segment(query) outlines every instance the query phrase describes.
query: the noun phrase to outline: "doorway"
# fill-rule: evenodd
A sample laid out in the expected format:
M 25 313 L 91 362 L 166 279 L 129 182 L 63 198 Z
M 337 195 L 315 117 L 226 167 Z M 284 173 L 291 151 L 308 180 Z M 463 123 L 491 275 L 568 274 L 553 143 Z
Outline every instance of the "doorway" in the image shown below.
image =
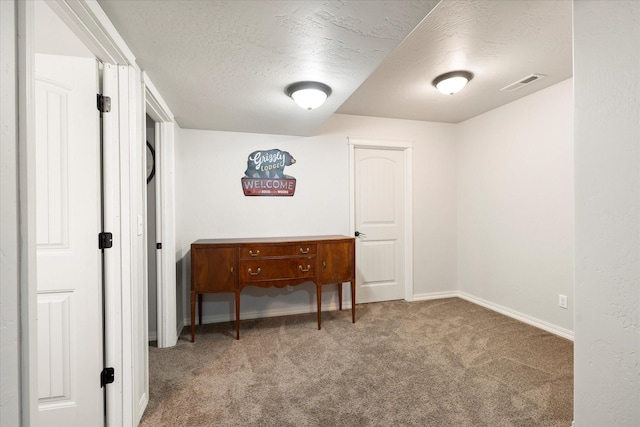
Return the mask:
M 145 88 L 146 134 L 146 179 L 147 265 L 149 321 L 149 342 L 155 341 L 157 347 L 162 348 L 174 346 L 184 325 L 183 315 L 184 291 L 176 288 L 176 275 L 174 223 L 174 189 L 173 185 L 174 173 L 173 163 L 174 153 L 174 136 L 175 128 L 173 115 L 143 72 Z
M 155 130 L 156 122 L 146 113 L 146 164 L 147 208 L 146 218 L 147 230 L 147 270 L 148 278 L 147 282 L 148 292 L 148 336 L 149 344 L 153 346 L 157 346 L 158 328 L 157 292 L 158 286 L 158 253 L 157 243 L 160 241 L 157 238 L 157 209 L 156 187 L 157 181 L 156 176 L 158 172 L 157 167 L 157 162 Z
M 411 300 L 413 294 L 412 251 L 411 182 L 411 142 L 372 140 L 349 138 L 351 164 L 351 215 L 352 229 L 356 237 L 357 293 L 357 303 L 366 303 L 402 299 Z
M 147 358 L 145 273 L 144 228 L 144 186 L 142 181 L 131 177 L 144 176 L 144 145 L 143 141 L 144 121 L 139 95 L 142 88 L 142 74 L 132 54 L 97 6 L 83 2 L 15 2 L 17 42 L 17 109 L 20 119 L 18 126 L 19 192 L 20 196 L 19 225 L 23 244 L 20 250 L 20 291 L 23 298 L 21 305 L 21 352 L 23 388 L 22 411 L 26 423 L 36 424 L 39 417 L 39 361 L 38 338 L 38 271 L 36 164 L 36 140 L 35 63 L 37 31 L 45 35 L 41 38 L 54 46 L 56 40 L 64 40 L 67 34 L 78 38 L 64 43 L 65 48 L 83 47 L 90 52 L 90 58 L 101 62 L 101 92 L 111 98 L 111 112 L 103 114 L 102 129 L 104 230 L 113 234 L 112 247 L 104 251 L 102 273 L 106 285 L 102 299 L 105 308 L 104 331 L 96 325 L 82 342 L 82 346 L 92 347 L 91 340 L 104 334 L 105 344 L 94 346 L 104 353 L 104 366 L 111 368 L 113 382 L 103 388 L 107 403 L 101 414 L 106 413 L 110 425 L 136 425 L 148 403 L 148 388 L 146 384 Z M 78 387 L 70 382 L 79 379 L 100 386 L 102 369 L 92 374 L 73 374 L 62 380 L 63 388 L 68 384 L 71 395 Z M 38 21 L 35 8 L 40 5 L 53 11 L 63 24 L 55 31 L 47 30 L 55 17 Z M 79 372 L 89 361 L 82 358 L 72 364 L 64 361 L 67 355 L 62 351 L 62 361 Z M 69 310 L 63 302 L 57 312 L 70 313 L 76 306 L 70 298 Z M 102 425 L 101 418 L 92 417 L 93 422 L 77 421 L 83 425 Z M 92 92 L 90 109 L 96 115 L 96 91 Z M 58 329 L 68 327 L 63 313 Z M 45 54 L 70 56 L 74 54 L 44 51 Z M 92 233 L 92 246 L 98 247 L 98 236 Z M 76 335 L 77 329 L 69 326 L 69 336 Z M 74 425 L 74 420 L 70 420 L 60 425 Z M 51 369 L 51 374 L 58 375 L 58 369 Z M 70 406 L 78 401 L 68 400 Z M 61 408 L 65 402 L 57 402 Z

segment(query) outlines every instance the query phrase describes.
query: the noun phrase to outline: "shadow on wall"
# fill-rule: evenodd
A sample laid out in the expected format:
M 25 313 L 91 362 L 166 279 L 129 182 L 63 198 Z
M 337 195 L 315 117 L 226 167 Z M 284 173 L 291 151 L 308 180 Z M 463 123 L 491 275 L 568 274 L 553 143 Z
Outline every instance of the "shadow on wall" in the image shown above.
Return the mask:
M 190 282 L 190 250 L 183 256 L 180 250 L 176 254 L 177 263 L 176 261 L 176 311 L 178 330 L 178 337 L 187 324 L 187 320 L 190 312 L 189 302 Z

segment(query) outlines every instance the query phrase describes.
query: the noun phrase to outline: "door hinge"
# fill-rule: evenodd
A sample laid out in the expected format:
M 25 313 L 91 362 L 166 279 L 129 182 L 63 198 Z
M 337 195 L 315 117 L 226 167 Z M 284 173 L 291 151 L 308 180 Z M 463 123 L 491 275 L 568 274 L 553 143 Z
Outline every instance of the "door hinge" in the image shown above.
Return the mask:
M 159 242 L 156 244 L 156 248 L 158 249 L 162 249 L 162 244 L 163 243 Z
M 106 232 L 103 232 L 99 233 L 99 249 L 112 248 L 113 244 L 112 239 L 113 241 L 113 238 L 112 233 Z
M 111 108 L 111 101 L 110 97 L 106 96 L 104 96 L 101 94 L 97 94 L 97 109 L 101 112 L 110 112 Z
M 100 375 L 100 380 L 101 388 L 108 384 L 114 383 L 115 379 L 115 372 L 114 368 L 110 367 L 103 369 Z

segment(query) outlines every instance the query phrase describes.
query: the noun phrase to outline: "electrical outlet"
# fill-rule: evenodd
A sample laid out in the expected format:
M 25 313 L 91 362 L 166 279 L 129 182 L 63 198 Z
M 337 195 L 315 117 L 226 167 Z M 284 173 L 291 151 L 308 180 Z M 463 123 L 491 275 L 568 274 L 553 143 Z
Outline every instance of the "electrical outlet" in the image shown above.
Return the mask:
M 568 297 L 565 295 L 559 294 L 559 306 L 562 308 L 567 309 L 568 307 Z
M 287 292 L 293 292 L 294 288 L 293 286 L 289 285 L 286 286 Z

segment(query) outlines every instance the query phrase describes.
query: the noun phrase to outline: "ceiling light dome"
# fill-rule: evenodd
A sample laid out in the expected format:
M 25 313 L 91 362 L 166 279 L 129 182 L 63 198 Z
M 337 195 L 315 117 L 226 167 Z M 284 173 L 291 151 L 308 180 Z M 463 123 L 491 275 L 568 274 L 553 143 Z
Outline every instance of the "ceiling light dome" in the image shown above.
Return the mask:
M 294 100 L 301 108 L 309 110 L 317 108 L 323 104 L 331 93 L 331 88 L 325 84 L 318 82 L 307 81 L 303 82 L 299 82 L 289 85 L 286 89 L 286 94 Z
M 440 92 L 446 95 L 452 95 L 462 90 L 473 77 L 473 73 L 466 71 L 453 71 L 441 75 L 435 78 L 432 83 Z

